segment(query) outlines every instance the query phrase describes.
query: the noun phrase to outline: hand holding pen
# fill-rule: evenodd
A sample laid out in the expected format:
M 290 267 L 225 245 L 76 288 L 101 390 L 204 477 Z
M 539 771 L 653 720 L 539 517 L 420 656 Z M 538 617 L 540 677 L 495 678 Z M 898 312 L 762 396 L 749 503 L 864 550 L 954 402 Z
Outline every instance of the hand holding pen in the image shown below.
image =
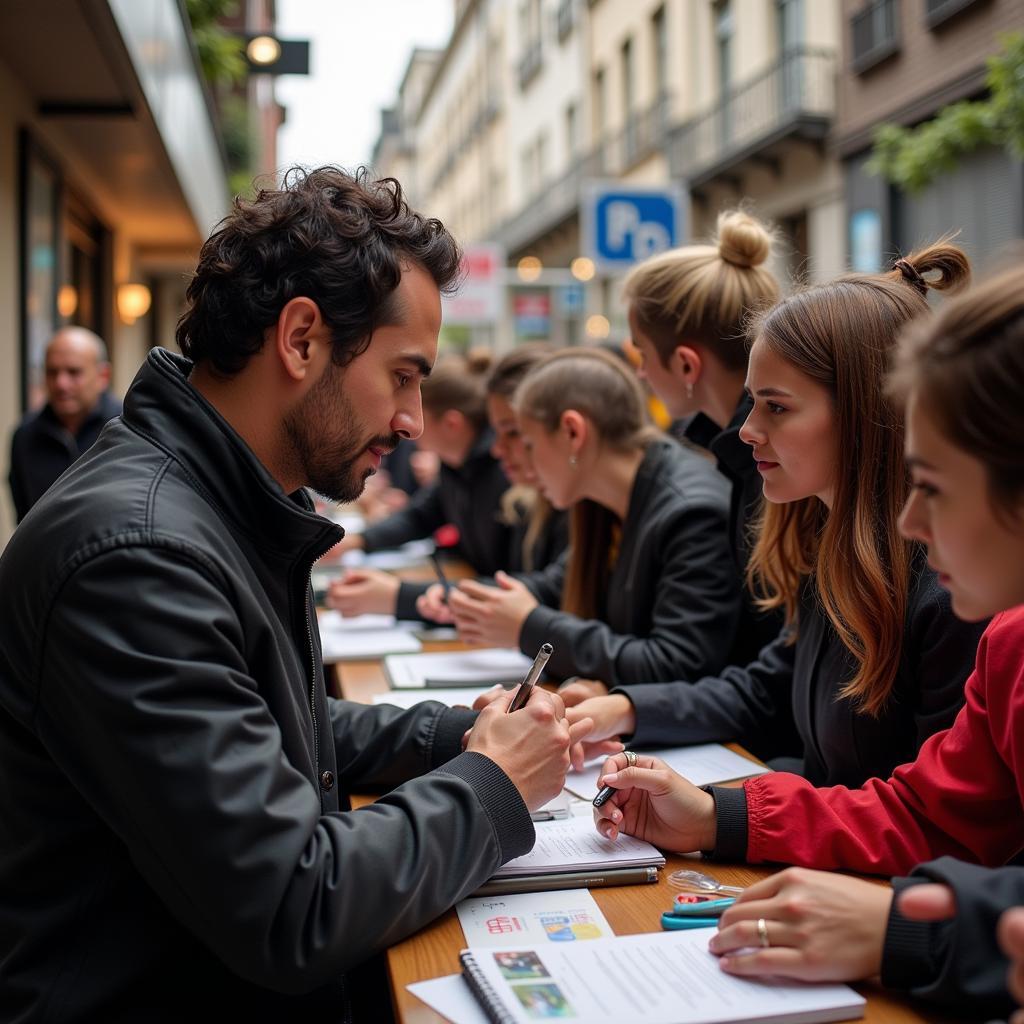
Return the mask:
M 516 786 L 529 810 L 535 810 L 556 796 L 562 789 L 569 762 L 569 748 L 592 728 L 592 722 L 586 719 L 570 727 L 565 720 L 563 703 L 556 695 L 534 686 L 551 651 L 542 648 L 521 685 L 516 692 L 507 691 L 488 704 L 480 713 L 468 739 L 466 750 L 483 754 L 492 759 Z

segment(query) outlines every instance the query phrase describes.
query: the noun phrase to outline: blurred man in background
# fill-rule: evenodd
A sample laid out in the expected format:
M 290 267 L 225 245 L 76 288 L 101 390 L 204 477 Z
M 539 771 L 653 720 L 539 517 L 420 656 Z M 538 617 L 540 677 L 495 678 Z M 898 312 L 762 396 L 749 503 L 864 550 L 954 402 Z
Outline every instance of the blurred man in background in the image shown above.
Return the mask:
M 109 392 L 110 366 L 105 344 L 96 334 L 84 328 L 72 326 L 59 329 L 48 344 L 45 357 L 45 384 L 47 403 L 39 410 L 28 413 L 13 435 L 9 480 L 17 518 L 19 522 L 55 480 L 93 444 L 107 421 L 121 413 L 121 402 Z

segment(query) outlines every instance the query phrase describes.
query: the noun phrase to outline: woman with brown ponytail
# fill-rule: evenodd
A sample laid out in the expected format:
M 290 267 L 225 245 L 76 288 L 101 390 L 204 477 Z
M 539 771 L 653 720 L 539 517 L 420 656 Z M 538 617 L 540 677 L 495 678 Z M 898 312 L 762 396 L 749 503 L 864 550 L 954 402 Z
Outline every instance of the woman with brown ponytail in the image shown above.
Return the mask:
M 554 645 L 547 669 L 558 678 L 576 675 L 611 683 L 639 683 L 719 670 L 731 645 L 739 607 L 739 587 L 731 566 L 726 532 L 727 498 L 725 482 L 704 455 L 683 448 L 649 424 L 644 393 L 634 373 L 622 360 L 600 349 L 573 349 L 559 351 L 529 372 L 514 392 L 518 424 L 540 491 L 555 509 L 569 509 L 568 556 L 543 570 L 515 578 L 500 572 L 493 587 L 467 580 L 451 591 L 448 604 L 464 640 L 489 646 L 518 646 L 531 657 L 544 642 Z
M 798 772 L 817 785 L 858 785 L 912 758 L 926 738 L 950 724 L 963 702 L 963 689 L 983 625 L 958 622 L 921 549 L 899 536 L 898 515 L 908 491 L 901 409 L 885 396 L 884 376 L 901 328 L 928 311 L 925 291 L 959 285 L 969 274 L 966 256 L 955 246 L 939 243 L 907 258 L 889 274 L 850 276 L 799 291 L 753 320 L 747 386 L 754 406 L 738 434 L 750 450 L 763 481 L 765 503 L 748 571 L 763 608 L 782 610 L 787 625 L 753 662 L 702 679 L 618 690 L 577 704 L 570 713 L 595 720 L 594 738 L 629 734 L 636 746 L 738 741 L 775 767 Z M 722 790 L 721 813 L 730 822 L 741 815 L 731 797 Z M 728 826 L 719 832 L 724 849 L 733 850 Z

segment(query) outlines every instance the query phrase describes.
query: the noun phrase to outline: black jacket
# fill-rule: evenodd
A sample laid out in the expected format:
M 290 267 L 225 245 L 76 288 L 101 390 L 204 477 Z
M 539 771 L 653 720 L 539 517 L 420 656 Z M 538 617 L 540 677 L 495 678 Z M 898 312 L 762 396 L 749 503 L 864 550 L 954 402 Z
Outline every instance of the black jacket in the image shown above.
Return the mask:
M 936 881 L 951 886 L 956 896 L 956 916 L 950 920 L 934 923 L 913 921 L 902 916 L 894 900 L 883 948 L 881 980 L 888 986 L 902 989 L 930 1002 L 968 1012 L 973 1018 L 1008 1016 L 1014 1004 L 1007 987 L 1008 960 L 1001 950 L 996 939 L 997 920 L 1006 909 L 1024 904 L 1024 867 L 1012 866 L 992 869 L 966 863 L 947 856 L 916 867 L 910 877 L 893 879 L 893 886 L 897 893 L 913 885 Z
M 121 413 L 121 401 L 108 392 L 104 392 L 94 408 L 75 435 L 70 434 L 57 418 L 49 404 L 37 411 L 26 416 L 12 436 L 9 482 L 18 522 L 22 520 L 30 509 L 60 475 L 94 444 L 106 422 Z
M 244 1021 L 343 1020 L 350 968 L 420 927 L 480 884 L 503 862 L 530 849 L 534 833 L 526 808 L 508 777 L 487 757 L 460 751 L 460 735 L 473 716 L 430 702 L 409 712 L 337 701 L 326 697 L 309 580 L 312 563 L 339 539 L 342 531 L 313 513 L 303 491 L 286 496 L 235 432 L 187 382 L 188 362 L 161 349 L 151 352 L 126 400 L 124 415 L 45 497 L 11 539 L 0 564 L 0 1020 L 13 1021 L 174 1021 L 225 1014 Z M 350 790 L 392 786 L 410 778 L 368 809 L 346 814 Z
M 559 610 L 565 573 L 566 559 L 521 578 L 541 603 L 528 615 L 520 634 L 520 648 L 531 657 L 544 642 L 553 643 L 554 651 L 547 668 L 557 677 L 575 675 L 602 680 L 609 685 L 655 681 L 720 670 L 733 641 L 739 607 L 739 596 L 726 533 L 727 497 L 725 482 L 707 458 L 668 439 L 657 439 L 649 445 L 634 482 L 617 556 L 597 618 L 588 621 Z
M 469 563 L 478 574 L 489 575 L 504 567 L 512 544 L 511 528 L 501 520 L 500 501 L 509 484 L 490 451 L 494 433 L 486 428 L 474 443 L 464 464 L 456 469 L 442 463 L 437 481 L 432 486 L 419 490 L 404 508 L 380 522 L 368 526 L 363 534 L 366 551 L 370 552 L 399 546 L 412 540 L 428 537 L 441 526 L 450 523 L 458 528 L 460 537 L 457 553 Z
M 701 413 L 695 416 L 685 428 L 684 439 L 709 450 L 716 457 L 718 469 L 730 481 L 729 533 L 735 569 L 742 598 L 739 623 L 734 644 L 728 655 L 727 664 L 744 665 L 754 660 L 762 648 L 777 636 L 783 624 L 782 611 L 761 611 L 755 605 L 753 596 L 746 584 L 746 570 L 753 543 L 753 527 L 761 508 L 763 499 L 763 483 L 753 458 L 751 447 L 739 438 L 739 431 L 753 407 L 752 399 L 744 394 L 727 427 L 721 430 Z
M 636 709 L 637 727 L 633 742 L 637 745 L 665 745 L 736 741 L 765 760 L 802 751 L 802 766 L 785 765 L 820 786 L 859 786 L 872 776 L 887 778 L 895 766 L 913 760 L 925 739 L 950 725 L 964 701 L 964 684 L 973 668 L 978 643 L 986 623 L 966 623 L 953 616 L 948 593 L 938 585 L 933 572 L 925 569 L 917 574 L 909 597 L 901 663 L 889 705 L 878 718 L 857 711 L 853 701 L 836 697 L 841 684 L 855 675 L 856 663 L 831 627 L 810 583 L 801 592 L 798 641 L 788 645 L 785 633 L 763 649 L 757 660 L 746 667 L 730 666 L 720 676 L 648 687 L 623 688 Z

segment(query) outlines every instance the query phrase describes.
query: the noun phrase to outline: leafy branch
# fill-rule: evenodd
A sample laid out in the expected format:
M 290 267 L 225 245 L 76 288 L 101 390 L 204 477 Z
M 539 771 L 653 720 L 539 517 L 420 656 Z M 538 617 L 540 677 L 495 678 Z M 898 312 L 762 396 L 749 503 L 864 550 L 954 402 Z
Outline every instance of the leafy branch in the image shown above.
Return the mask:
M 1018 158 L 1024 158 L 1024 33 L 1016 32 L 1000 37 L 1002 50 L 987 60 L 986 84 L 989 94 L 985 99 L 960 101 L 944 108 L 931 120 L 911 129 L 890 123 L 879 126 L 875 131 L 873 153 L 867 169 L 909 192 L 919 192 L 943 174 L 953 170 L 963 156 L 982 146 L 994 145 L 1006 148 Z

